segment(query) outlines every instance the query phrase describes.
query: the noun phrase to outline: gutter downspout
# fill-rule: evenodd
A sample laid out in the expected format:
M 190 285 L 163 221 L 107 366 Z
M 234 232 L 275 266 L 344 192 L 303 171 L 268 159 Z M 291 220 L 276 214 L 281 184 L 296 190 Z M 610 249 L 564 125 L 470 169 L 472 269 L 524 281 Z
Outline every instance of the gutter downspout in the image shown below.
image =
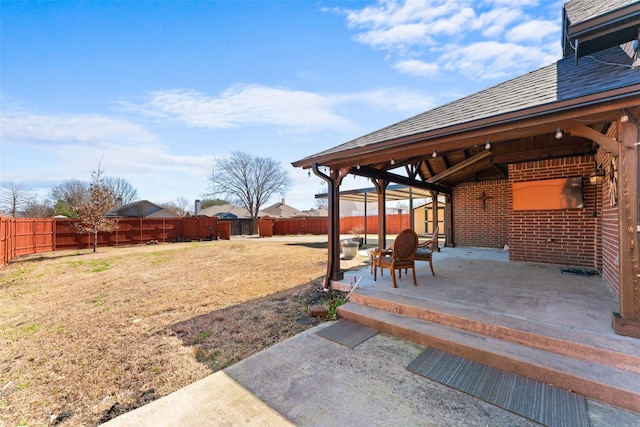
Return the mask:
M 339 227 L 339 202 L 337 192 L 336 179 L 326 175 L 319 171 L 317 163 L 312 163 L 312 169 L 315 175 L 327 182 L 328 188 L 327 194 L 328 198 L 328 255 L 327 269 L 323 283 L 323 291 L 328 292 L 331 286 L 331 280 L 340 280 L 344 277 L 340 269 L 340 255 L 339 246 L 340 242 Z

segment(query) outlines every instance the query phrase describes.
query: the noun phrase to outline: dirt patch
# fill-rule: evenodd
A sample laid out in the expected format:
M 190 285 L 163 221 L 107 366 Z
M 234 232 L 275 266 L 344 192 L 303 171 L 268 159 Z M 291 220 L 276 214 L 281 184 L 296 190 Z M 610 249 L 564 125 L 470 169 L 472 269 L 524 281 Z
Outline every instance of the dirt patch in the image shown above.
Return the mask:
M 131 248 L 105 248 L 95 254 L 85 251 L 65 251 L 21 258 L 0 269 L 0 425 L 96 425 L 191 383 L 323 321 L 307 316 L 308 308 L 331 296 L 320 290 L 322 277 L 326 268 L 326 244 L 312 239 L 256 239 L 155 245 Z M 343 268 L 363 266 L 364 257 L 342 263 Z

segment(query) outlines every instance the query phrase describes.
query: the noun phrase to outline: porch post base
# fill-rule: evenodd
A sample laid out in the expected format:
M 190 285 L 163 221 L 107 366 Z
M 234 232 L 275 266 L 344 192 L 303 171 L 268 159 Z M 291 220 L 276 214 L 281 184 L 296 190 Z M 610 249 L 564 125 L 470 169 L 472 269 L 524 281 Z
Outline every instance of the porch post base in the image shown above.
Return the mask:
M 331 280 L 334 281 L 338 281 L 344 279 L 344 272 L 342 271 L 338 271 L 336 272 L 332 272 L 331 276 Z
M 612 315 L 612 326 L 615 333 L 619 335 L 627 336 L 640 339 L 640 320 L 622 318 L 619 313 L 614 312 Z

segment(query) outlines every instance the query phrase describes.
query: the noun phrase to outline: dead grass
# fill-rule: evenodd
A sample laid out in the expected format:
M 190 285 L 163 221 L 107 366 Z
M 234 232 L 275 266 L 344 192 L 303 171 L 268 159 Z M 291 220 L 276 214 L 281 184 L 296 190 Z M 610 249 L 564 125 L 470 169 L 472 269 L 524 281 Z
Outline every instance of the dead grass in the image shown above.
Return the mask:
M 272 239 L 235 239 L 230 241 L 152 245 L 141 247 L 100 249 L 95 255 L 89 251 L 59 252 L 21 258 L 0 269 L 0 425 L 93 425 L 180 388 L 318 323 L 306 316 L 305 309 L 327 295 L 317 291 L 326 267 L 326 244 L 289 243 Z M 342 265 L 346 268 L 363 263 L 361 257 Z

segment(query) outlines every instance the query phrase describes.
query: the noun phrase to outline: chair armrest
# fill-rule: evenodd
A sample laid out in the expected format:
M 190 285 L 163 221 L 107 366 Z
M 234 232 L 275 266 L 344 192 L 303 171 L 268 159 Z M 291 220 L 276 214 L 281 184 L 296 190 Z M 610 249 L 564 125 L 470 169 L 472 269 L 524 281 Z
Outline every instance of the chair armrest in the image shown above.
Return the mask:
M 419 242 L 418 245 L 419 248 L 428 248 L 432 245 L 433 241 L 434 240 L 428 240 L 424 242 Z

